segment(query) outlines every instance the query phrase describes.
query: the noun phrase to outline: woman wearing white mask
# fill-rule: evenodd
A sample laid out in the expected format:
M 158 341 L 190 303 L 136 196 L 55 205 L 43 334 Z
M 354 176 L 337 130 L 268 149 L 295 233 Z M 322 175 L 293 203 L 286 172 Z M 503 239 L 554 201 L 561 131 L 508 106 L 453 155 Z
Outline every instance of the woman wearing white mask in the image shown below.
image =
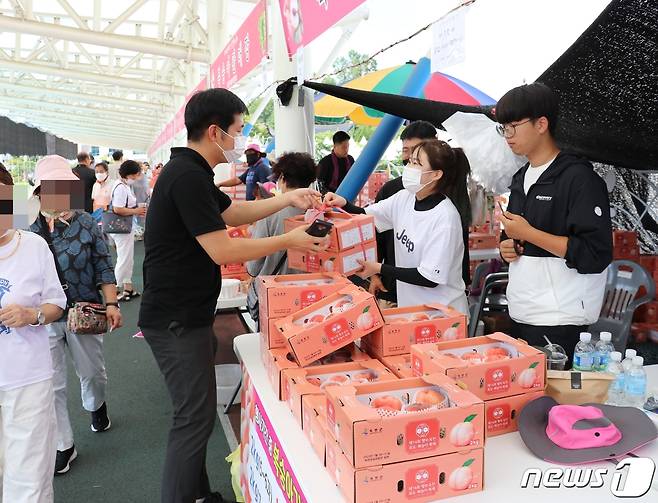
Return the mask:
M 96 182 L 93 187 L 92 191 L 93 209 L 95 211 L 101 208 L 104 212 L 108 208 L 110 200 L 111 190 L 112 185 L 108 178 L 108 165 L 102 161 L 95 165 L 95 170 Z
M 141 168 L 138 162 L 130 159 L 122 163 L 119 169 L 120 179 L 115 182 L 112 188 L 110 200 L 113 212 L 120 216 L 146 216 L 146 207 L 138 207 L 136 197 L 131 187 L 141 175 Z M 131 232 L 123 234 L 113 233 L 107 233 L 116 246 L 117 258 L 115 273 L 117 285 L 123 288 L 122 292 L 118 297 L 118 301 L 128 301 L 141 295 L 133 287 L 132 280 L 134 261 L 134 227 Z
M 350 204 L 341 196 L 331 193 L 325 195 L 325 203 L 332 206 L 344 207 L 348 212 L 373 214 L 378 231 L 394 230 L 395 240 L 395 266 L 369 261 L 361 261 L 362 269 L 358 274 L 365 279 L 379 273 L 385 278 L 397 281 L 399 307 L 429 303 L 440 303 L 451 306 L 466 314 L 468 309 L 462 272 L 462 263 L 464 248 L 462 220 L 468 221 L 470 213 L 466 183 L 470 168 L 467 158 L 461 149 L 454 149 L 444 142 L 436 140 L 427 140 L 415 147 L 409 163 L 404 169 L 402 179 L 405 189 L 386 199 L 362 209 Z
M 51 503 L 54 499 L 52 483 L 56 449 L 56 420 L 54 412 L 53 373 L 46 325 L 60 318 L 66 305 L 66 297 L 57 275 L 54 259 L 45 241 L 33 233 L 13 229 L 12 214 L 2 214 L 0 218 L 0 501 L 16 503 Z M 12 177 L 0 162 L 0 194 L 3 201 L 14 201 L 15 205 Z M 67 163 L 68 173 L 73 176 Z M 13 215 L 14 221 L 20 215 Z

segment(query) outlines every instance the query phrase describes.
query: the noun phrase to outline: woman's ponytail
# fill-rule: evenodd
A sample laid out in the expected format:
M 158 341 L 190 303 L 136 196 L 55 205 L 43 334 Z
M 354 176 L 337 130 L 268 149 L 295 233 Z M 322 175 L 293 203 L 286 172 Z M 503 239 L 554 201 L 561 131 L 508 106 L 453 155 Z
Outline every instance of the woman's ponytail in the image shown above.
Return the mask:
M 468 191 L 468 179 L 471 171 L 469 162 L 462 148 L 452 148 L 455 162 L 451 167 L 454 171 L 455 176 L 450 177 L 449 183 L 442 187 L 445 195 L 449 197 L 460 213 L 463 227 L 467 227 L 471 225 L 472 219 L 471 206 Z

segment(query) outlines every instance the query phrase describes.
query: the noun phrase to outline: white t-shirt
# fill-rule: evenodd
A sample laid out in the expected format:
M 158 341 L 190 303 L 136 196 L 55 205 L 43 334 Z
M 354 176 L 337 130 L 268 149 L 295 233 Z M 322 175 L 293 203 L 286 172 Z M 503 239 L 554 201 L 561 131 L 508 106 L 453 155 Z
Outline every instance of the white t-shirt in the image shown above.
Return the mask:
M 0 307 L 6 307 L 12 304 L 33 308 L 46 303 L 57 305 L 63 309 L 66 305 L 66 298 L 57 275 L 53 256 L 44 240 L 36 234 L 20 230 L 21 239 L 18 251 L 10 257 L 0 261 Z M 36 383 L 52 377 L 52 367 L 47 330 L 44 326 L 15 328 L 10 328 L 0 324 L 0 390 L 5 391 Z M 9 243 L 0 247 L 0 258 L 10 254 L 17 244 L 18 231 Z
M 415 196 L 405 189 L 390 197 L 365 208 L 366 213 L 374 216 L 377 230 L 381 232 L 393 229 L 395 238 L 395 265 L 404 268 L 416 268 L 423 277 L 438 284 L 433 288 L 423 287 L 397 281 L 398 306 L 402 307 L 430 303 L 439 303 L 453 307 L 464 313 L 468 313 L 468 308 L 462 276 L 462 264 L 464 249 L 463 235 L 460 216 L 454 204 L 447 198 L 431 209 L 424 211 L 415 211 Z
M 108 206 L 110 201 L 110 195 L 112 186 L 110 182 L 101 183 L 97 181 L 94 185 L 92 191 L 92 199 L 95 205 L 100 206 Z
M 552 159 L 546 163 L 542 165 L 534 167 L 531 164 L 526 171 L 524 179 L 524 190 L 525 194 L 527 194 L 531 186 L 535 184 L 540 177 L 553 162 L 557 156 Z
M 113 207 L 128 208 L 135 208 L 137 205 L 136 197 L 131 187 L 121 180 L 118 180 L 113 184 L 111 193 Z

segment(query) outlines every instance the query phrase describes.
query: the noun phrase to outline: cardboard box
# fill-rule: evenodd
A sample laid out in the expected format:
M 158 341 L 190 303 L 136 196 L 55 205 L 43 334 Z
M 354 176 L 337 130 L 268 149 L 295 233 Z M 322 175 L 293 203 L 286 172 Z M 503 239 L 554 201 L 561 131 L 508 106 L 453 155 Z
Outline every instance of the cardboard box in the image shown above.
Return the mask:
M 438 373 L 445 374 L 455 380 L 463 389 L 467 389 L 480 398 L 486 400 L 525 393 L 533 391 L 544 390 L 546 381 L 546 367 L 545 354 L 524 342 L 501 333 L 495 333 L 490 335 L 433 344 L 413 345 L 411 353 L 413 373 L 418 376 Z
M 374 241 L 376 236 L 375 231 L 374 217 L 369 215 L 362 214 L 354 215 L 333 211 L 327 211 L 320 219 L 333 223 L 334 225 L 329 235 L 330 239 L 328 250 L 337 252 L 347 250 L 359 245 Z M 284 231 L 288 232 L 293 229 L 302 226 L 307 225 L 304 214 L 300 216 L 289 218 L 284 221 Z
M 260 307 L 264 310 L 264 314 L 270 318 L 279 318 L 288 316 L 339 290 L 352 284 L 348 279 L 336 273 L 325 273 L 269 276 L 262 276 L 257 279 L 258 283 L 257 288 Z
M 325 388 L 327 399 L 327 427 L 355 469 L 475 449 L 484 445 L 484 402 L 473 394 L 458 387 L 453 380 L 444 375 L 435 374 L 430 376 L 354 386 L 332 386 Z
M 326 430 L 326 399 L 323 393 L 320 395 L 307 395 L 302 398 L 302 428 L 314 451 L 324 464 L 325 460 L 326 438 L 328 434 Z
M 220 267 L 222 277 L 232 277 L 239 274 L 246 274 L 246 267 L 244 263 L 231 263 L 229 264 L 222 264 Z
M 301 271 L 314 273 L 321 272 L 337 272 L 347 276 L 355 274 L 361 267 L 356 260 L 377 261 L 377 246 L 375 240 L 362 246 L 357 246 L 353 248 L 339 252 L 327 250 L 322 252 L 310 252 L 302 250 L 292 249 L 288 249 L 288 267 Z
M 302 424 L 302 398 L 307 395 L 324 395 L 324 389 L 331 385 L 346 385 L 354 383 L 380 382 L 398 379 L 387 367 L 375 359 L 366 361 L 335 364 L 301 368 L 294 368 L 283 370 L 281 378 L 283 388 L 282 393 L 282 399 L 287 402 L 288 406 L 299 423 Z
M 397 376 L 397 377 L 402 379 L 415 377 L 411 366 L 411 354 L 403 354 L 405 355 L 400 355 L 384 357 L 380 357 L 379 360 Z
M 475 233 L 471 233 L 469 236 L 469 249 L 475 250 L 476 249 L 492 249 L 497 248 L 498 244 L 497 237 L 493 234 Z
M 651 324 L 658 324 L 658 301 L 652 301 L 641 306 L 636 309 L 634 316 L 634 321 Z
M 531 401 L 544 395 L 544 390 L 532 392 L 491 400 L 485 401 L 486 432 L 485 433 L 487 438 L 513 432 L 518 430 L 518 418 L 521 411 L 526 404 Z
M 658 272 L 658 255 L 641 255 L 638 260 L 641 265 L 651 274 Z
M 354 468 L 335 442 L 328 438 L 326 442 L 326 469 L 349 503 L 421 503 L 432 502 L 445 498 L 482 491 L 484 478 L 484 450 L 479 448 L 468 451 L 382 465 L 361 469 Z
M 319 359 L 383 326 L 383 320 L 374 296 L 362 289 L 350 285 L 294 314 L 276 321 L 275 325 L 285 338 L 297 362 L 302 366 L 306 366 Z
M 639 251 L 639 246 L 630 246 L 618 247 L 613 248 L 613 260 L 623 260 L 638 261 L 640 256 Z
M 353 285 L 348 279 L 336 273 L 320 273 L 316 274 L 281 275 L 277 276 L 263 276 L 256 279 L 259 298 L 259 317 L 261 344 L 263 348 L 270 349 L 286 346 L 286 341 L 281 332 L 276 329 L 275 321 L 291 314 L 341 289 Z
M 281 372 L 286 369 L 299 368 L 299 367 L 289 349 L 287 348 L 278 348 L 269 350 L 261 351 L 262 360 L 271 384 L 278 399 L 282 400 Z M 334 352 L 320 360 L 313 363 L 312 365 L 317 365 L 363 361 L 367 361 L 373 359 L 353 343 Z
M 635 231 L 613 230 L 613 248 L 635 247 L 638 245 L 637 234 Z
M 382 310 L 382 314 L 384 318 L 384 326 L 363 338 L 364 348 L 377 357 L 391 356 L 410 353 L 411 345 L 415 344 L 437 342 L 444 340 L 453 340 L 466 338 L 467 323 L 465 315 L 452 308 L 439 304 L 422 305 Z

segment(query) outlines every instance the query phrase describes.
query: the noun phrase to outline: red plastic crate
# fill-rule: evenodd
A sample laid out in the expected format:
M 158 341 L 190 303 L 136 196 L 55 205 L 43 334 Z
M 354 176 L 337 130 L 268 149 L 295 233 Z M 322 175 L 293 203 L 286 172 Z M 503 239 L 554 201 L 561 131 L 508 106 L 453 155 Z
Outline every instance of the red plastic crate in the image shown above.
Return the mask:
M 654 301 L 648 303 L 641 306 L 635 311 L 634 316 L 634 321 L 642 323 L 658 324 L 658 301 Z
M 637 233 L 633 231 L 613 230 L 613 244 L 614 248 L 628 248 L 637 247 L 638 243 L 637 238 Z

